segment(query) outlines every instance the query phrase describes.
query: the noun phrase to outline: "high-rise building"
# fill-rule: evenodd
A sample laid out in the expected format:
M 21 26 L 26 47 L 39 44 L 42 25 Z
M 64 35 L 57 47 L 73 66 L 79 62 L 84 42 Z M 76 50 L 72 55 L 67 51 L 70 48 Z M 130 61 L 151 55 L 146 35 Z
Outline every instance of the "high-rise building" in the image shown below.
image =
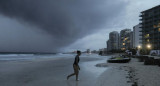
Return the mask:
M 118 50 L 119 48 L 119 33 L 116 31 L 112 31 L 114 32 L 110 32 L 109 35 L 109 39 L 107 43 L 107 46 L 108 50 Z
M 139 23 L 137 26 L 136 24 L 133 28 L 133 48 L 141 48 L 142 44 L 141 43 L 142 36 L 141 38 L 142 32 L 140 32 L 141 30 L 140 26 L 141 28 L 141 26 Z
M 120 31 L 120 39 L 119 37 L 120 41 L 120 49 L 122 50 L 126 50 L 132 48 L 131 45 L 131 37 L 130 39 L 131 35 L 130 36 L 131 32 L 131 29 L 124 29 Z
M 133 31 L 131 31 L 129 35 L 130 43 L 129 48 L 133 48 Z
M 155 50 L 160 50 L 160 5 L 155 7 L 154 7 L 150 9 L 146 10 L 142 12 L 141 13 L 140 18 L 141 16 L 141 23 L 140 23 L 142 26 L 142 31 L 141 29 L 142 35 L 142 45 L 143 49 L 148 49 L 146 48 L 150 49 L 148 48 Z
M 109 39 L 106 43 L 107 43 L 107 51 L 110 51 L 111 49 L 111 48 L 110 44 L 111 46 L 110 41 Z
M 91 52 L 90 49 L 87 49 L 86 52 L 89 53 Z
M 114 50 L 118 50 L 119 48 L 119 33 L 116 31 L 112 31 L 114 32 L 110 32 L 109 37 L 109 38 L 111 45 L 111 49 Z

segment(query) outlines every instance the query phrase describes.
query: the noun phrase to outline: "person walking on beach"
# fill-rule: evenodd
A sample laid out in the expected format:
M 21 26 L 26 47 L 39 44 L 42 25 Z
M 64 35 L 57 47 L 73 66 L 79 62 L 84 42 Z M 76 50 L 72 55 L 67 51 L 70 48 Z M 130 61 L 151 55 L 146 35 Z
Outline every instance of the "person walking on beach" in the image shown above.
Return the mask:
M 74 73 L 71 74 L 67 76 L 67 80 L 72 76 L 76 75 L 76 81 L 80 81 L 78 80 L 78 76 L 80 68 L 78 64 L 80 60 L 79 57 L 81 55 L 81 51 L 77 51 L 77 54 L 74 61 L 73 65 Z

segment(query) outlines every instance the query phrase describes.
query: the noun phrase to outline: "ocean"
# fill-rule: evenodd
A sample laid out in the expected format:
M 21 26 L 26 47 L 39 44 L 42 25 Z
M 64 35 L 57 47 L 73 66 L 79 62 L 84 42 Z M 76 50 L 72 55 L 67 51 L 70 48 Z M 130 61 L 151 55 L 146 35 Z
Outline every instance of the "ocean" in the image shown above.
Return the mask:
M 0 61 L 19 61 L 32 60 L 41 59 L 56 58 L 65 58 L 63 57 L 68 58 L 72 58 L 76 56 L 76 54 L 66 54 L 59 53 L 55 54 L 0 54 Z M 79 57 L 84 58 L 82 57 L 96 58 L 101 58 L 104 56 L 100 56 L 97 54 L 83 54 Z

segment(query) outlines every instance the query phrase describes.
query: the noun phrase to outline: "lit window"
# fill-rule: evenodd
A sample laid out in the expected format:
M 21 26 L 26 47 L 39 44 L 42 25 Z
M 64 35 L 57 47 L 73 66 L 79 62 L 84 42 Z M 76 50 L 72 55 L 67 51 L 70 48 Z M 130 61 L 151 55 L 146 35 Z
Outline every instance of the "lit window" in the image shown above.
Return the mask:
M 147 48 L 150 49 L 151 47 L 151 45 L 149 44 L 147 44 Z
M 142 46 L 138 45 L 138 49 L 142 48 L 140 47 Z
M 121 48 L 121 50 L 125 50 L 125 48 Z
M 155 28 L 157 28 L 157 26 L 155 25 L 152 26 Z
M 147 34 L 146 33 L 145 38 L 148 38 L 149 36 L 149 34 Z
M 159 33 L 160 32 L 160 28 L 158 28 Z
M 126 37 L 126 39 L 125 37 L 123 41 L 125 41 L 129 38 Z
M 159 27 L 160 27 L 160 23 L 156 26 Z

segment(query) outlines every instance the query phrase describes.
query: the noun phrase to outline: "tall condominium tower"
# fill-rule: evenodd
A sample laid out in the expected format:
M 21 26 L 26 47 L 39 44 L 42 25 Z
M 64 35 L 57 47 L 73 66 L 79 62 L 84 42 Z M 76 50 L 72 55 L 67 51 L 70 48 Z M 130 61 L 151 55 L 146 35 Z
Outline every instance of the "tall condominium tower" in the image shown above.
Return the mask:
M 140 23 L 142 26 L 142 31 L 141 29 L 142 35 L 142 45 L 143 49 L 148 49 L 146 48 L 150 49 L 148 48 L 155 50 L 160 50 L 160 5 L 155 7 L 154 7 L 150 9 L 146 10 L 142 12 L 141 13 L 140 18 L 141 16 L 141 23 Z
M 107 45 L 109 50 L 118 50 L 119 48 L 119 33 L 116 31 L 112 31 L 114 32 L 110 32 L 109 35 L 109 39 L 107 44 L 109 45 Z
M 130 30 L 132 29 L 124 29 L 120 31 L 120 49 L 122 50 L 126 50 L 132 48 L 131 45 L 131 37 L 133 36 L 130 35 L 132 31 Z

